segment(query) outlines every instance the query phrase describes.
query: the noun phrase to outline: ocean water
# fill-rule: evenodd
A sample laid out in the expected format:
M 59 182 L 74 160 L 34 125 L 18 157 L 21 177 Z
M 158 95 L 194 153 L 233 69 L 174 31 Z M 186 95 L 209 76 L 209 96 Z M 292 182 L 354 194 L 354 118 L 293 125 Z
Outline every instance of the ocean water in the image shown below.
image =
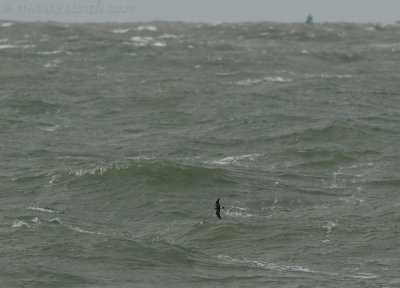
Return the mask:
M 15 23 L 2 21 L 0 27 L 0 287 L 400 287 L 400 281 L 400 150 L 400 26 L 396 24 L 281 24 L 277 23 L 207 24 L 164 23 L 102 24 Z M 219 196 L 225 209 L 221 211 L 222 221 L 215 216 L 214 203 Z

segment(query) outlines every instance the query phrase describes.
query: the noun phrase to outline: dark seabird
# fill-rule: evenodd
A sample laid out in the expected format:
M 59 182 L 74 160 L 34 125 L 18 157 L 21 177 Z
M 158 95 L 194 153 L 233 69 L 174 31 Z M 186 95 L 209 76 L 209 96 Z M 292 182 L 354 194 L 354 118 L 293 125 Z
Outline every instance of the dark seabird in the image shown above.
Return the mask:
M 219 197 L 215 204 L 216 205 L 215 210 L 216 208 L 216 214 L 219 219 L 221 219 L 220 214 L 221 207 L 219 202 L 220 198 Z M 224 209 L 224 207 L 221 208 Z

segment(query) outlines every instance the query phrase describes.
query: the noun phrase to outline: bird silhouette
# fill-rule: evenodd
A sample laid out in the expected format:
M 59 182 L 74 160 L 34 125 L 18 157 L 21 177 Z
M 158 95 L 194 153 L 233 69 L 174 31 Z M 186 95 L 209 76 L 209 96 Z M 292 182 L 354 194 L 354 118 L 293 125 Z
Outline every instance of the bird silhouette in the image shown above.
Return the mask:
M 216 205 L 215 210 L 216 208 L 216 214 L 219 219 L 221 219 L 220 214 L 220 212 L 221 208 L 224 209 L 224 207 L 221 207 L 220 204 L 219 202 L 220 198 L 218 198 L 215 204 Z

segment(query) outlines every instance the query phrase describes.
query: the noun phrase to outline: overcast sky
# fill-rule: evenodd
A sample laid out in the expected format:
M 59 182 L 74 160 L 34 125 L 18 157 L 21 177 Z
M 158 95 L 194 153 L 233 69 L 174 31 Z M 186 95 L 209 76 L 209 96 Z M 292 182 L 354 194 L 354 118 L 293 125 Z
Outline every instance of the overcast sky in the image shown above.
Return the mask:
M 131 22 L 160 20 L 194 22 L 215 22 L 219 21 L 228 22 L 259 21 L 294 22 L 304 22 L 307 15 L 311 12 L 315 22 L 381 22 L 388 23 L 400 21 L 400 0 L 0 0 L 0 20 L 22 20 L 29 21 L 36 20 L 45 21 L 49 20 L 64 22 Z

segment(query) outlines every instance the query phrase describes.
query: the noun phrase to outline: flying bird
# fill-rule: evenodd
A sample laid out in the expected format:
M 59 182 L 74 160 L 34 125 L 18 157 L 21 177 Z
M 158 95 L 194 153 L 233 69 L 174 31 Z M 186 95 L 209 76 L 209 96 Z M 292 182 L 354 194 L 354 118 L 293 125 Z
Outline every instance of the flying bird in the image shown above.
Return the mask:
M 218 198 L 215 204 L 216 205 L 215 210 L 216 208 L 216 214 L 219 219 L 221 219 L 220 214 L 221 207 L 219 202 L 220 198 Z M 224 207 L 221 208 L 224 209 Z

